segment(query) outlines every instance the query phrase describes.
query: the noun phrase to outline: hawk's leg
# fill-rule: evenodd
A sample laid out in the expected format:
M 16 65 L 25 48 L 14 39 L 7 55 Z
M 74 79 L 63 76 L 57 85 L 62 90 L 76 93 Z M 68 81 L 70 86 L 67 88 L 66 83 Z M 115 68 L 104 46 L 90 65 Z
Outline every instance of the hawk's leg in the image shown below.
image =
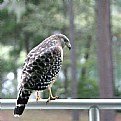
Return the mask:
M 37 103 L 40 98 L 38 91 L 36 91 L 36 99 Z
M 58 96 L 54 97 L 53 97 L 51 89 L 51 87 L 48 87 L 49 97 L 46 103 L 47 104 L 50 100 L 54 100 L 60 98 Z

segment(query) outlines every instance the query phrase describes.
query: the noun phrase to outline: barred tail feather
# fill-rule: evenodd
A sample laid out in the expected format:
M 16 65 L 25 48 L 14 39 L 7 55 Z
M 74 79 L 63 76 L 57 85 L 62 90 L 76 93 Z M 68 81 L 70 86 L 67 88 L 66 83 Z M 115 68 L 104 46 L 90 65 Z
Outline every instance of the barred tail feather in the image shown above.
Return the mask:
M 20 117 L 18 116 L 22 115 L 23 112 L 25 108 L 25 105 L 19 105 L 15 107 L 14 112 L 14 117 Z
M 25 99 L 24 97 L 23 100 L 20 96 L 17 100 L 17 102 L 16 106 L 14 110 L 14 116 L 16 117 L 20 117 L 18 116 L 22 115 L 23 112 L 25 108 L 25 104 L 27 104 L 28 100 L 28 98 Z
M 20 114 L 21 116 L 25 108 L 26 103 L 27 104 L 30 94 L 31 96 L 31 91 L 25 90 L 21 90 L 20 89 L 19 94 L 17 101 L 16 106 L 14 110 L 14 117 L 20 117 Z

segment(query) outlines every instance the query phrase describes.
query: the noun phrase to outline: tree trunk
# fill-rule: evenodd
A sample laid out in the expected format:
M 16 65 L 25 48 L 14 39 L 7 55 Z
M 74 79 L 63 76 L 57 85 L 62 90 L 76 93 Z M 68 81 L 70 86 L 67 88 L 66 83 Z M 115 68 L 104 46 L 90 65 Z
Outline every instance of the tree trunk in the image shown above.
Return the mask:
M 100 97 L 103 98 L 113 98 L 114 94 L 112 93 L 114 93 L 113 76 L 113 72 L 112 55 L 112 49 L 111 36 L 110 19 L 110 0 L 96 0 L 97 6 L 96 12 L 97 16 L 97 45 L 98 63 L 99 74 L 100 84 Z M 111 110 L 109 111 L 102 111 L 101 117 L 101 121 L 114 121 L 115 119 L 115 112 Z
M 84 56 L 85 62 L 87 62 L 89 58 L 90 53 L 88 52 L 90 51 L 92 38 L 90 34 L 88 37 L 88 40 L 85 47 L 87 49 Z M 83 82 L 86 76 L 86 67 L 82 67 L 81 72 L 81 79 Z
M 72 92 L 72 98 L 77 98 L 77 86 L 76 71 L 76 56 L 75 47 L 74 38 L 75 40 L 74 33 L 75 35 L 74 28 L 74 17 L 73 4 L 73 0 L 69 0 L 68 3 L 69 20 L 70 26 L 69 31 L 71 44 L 72 46 L 70 58 L 71 60 L 71 74 L 72 88 L 71 86 Z M 72 120 L 75 121 L 79 121 L 79 114 L 78 110 L 73 110 L 72 113 Z

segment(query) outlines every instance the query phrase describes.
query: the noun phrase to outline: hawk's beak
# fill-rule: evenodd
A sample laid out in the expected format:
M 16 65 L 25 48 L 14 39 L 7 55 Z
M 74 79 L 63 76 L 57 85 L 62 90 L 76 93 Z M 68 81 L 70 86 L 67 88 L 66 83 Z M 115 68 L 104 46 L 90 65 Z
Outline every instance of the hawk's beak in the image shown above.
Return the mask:
M 71 44 L 69 42 L 68 47 L 70 51 L 71 48 Z
M 71 47 L 71 44 L 69 43 L 68 42 L 67 46 L 69 49 L 70 51 Z
M 71 47 L 71 46 L 68 47 L 70 51 Z

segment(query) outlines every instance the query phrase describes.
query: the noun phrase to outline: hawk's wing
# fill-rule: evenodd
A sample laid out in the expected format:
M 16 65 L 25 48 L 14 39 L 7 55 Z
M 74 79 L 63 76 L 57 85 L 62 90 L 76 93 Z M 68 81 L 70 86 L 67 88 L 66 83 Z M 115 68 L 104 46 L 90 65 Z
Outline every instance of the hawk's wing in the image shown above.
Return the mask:
M 22 73 L 22 81 L 23 79 L 22 85 L 23 85 L 25 89 L 40 90 L 46 89 L 49 84 L 51 84 L 52 80 L 55 78 L 59 71 L 61 67 L 62 63 L 63 55 L 63 51 L 61 47 L 59 46 L 52 46 L 52 47 L 44 49 L 43 50 L 39 52 L 39 51 L 35 49 L 29 53 L 24 65 Z

